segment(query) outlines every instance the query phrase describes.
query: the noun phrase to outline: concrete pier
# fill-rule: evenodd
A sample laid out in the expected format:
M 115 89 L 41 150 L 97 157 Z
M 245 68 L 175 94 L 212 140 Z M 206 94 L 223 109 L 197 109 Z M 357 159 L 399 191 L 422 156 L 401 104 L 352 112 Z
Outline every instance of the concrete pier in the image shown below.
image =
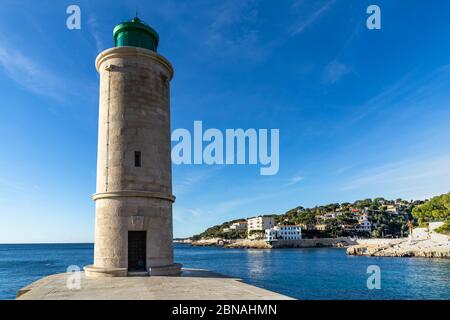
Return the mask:
M 208 271 L 197 269 L 183 269 L 182 275 L 178 277 L 159 276 L 111 277 L 94 278 L 85 276 L 83 271 L 80 275 L 80 289 L 68 289 L 67 282 L 74 277 L 72 273 L 55 274 L 41 279 L 19 290 L 17 294 L 17 300 L 149 300 L 291 300 L 292 298 L 244 283 L 240 279 L 232 278 Z

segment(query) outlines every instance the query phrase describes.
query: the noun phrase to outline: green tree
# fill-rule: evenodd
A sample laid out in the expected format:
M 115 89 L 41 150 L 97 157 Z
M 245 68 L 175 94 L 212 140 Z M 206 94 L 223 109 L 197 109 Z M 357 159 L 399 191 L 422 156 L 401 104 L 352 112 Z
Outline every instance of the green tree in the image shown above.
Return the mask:
M 412 215 L 419 221 L 419 224 L 425 224 L 429 222 L 436 221 L 446 221 L 450 220 L 450 192 L 433 198 L 427 201 L 423 204 L 415 207 L 412 211 Z

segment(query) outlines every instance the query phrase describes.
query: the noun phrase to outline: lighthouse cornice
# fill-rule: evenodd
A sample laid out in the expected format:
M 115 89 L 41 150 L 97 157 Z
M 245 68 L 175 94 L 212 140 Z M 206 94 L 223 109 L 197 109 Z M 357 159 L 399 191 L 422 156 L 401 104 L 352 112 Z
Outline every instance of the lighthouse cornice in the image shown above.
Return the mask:
M 166 200 L 171 202 L 175 202 L 175 196 L 171 194 L 166 193 L 146 191 L 130 190 L 125 190 L 121 191 L 114 191 L 110 192 L 96 193 L 91 196 L 94 201 L 101 199 L 121 198 L 126 197 L 148 198 L 152 198 Z
M 96 70 L 100 72 L 101 65 L 106 61 L 110 59 L 117 58 L 122 58 L 130 56 L 137 56 L 149 58 L 165 67 L 169 73 L 168 77 L 170 81 L 173 78 L 174 72 L 172 64 L 163 56 L 156 52 L 143 48 L 127 46 L 122 46 L 120 47 L 115 47 L 107 49 L 98 54 L 95 62 Z

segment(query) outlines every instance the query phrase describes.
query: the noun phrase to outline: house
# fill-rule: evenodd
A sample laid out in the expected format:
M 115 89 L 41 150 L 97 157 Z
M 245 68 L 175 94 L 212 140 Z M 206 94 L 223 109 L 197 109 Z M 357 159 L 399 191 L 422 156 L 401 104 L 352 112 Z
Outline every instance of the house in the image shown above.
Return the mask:
M 355 227 L 354 225 L 354 231 L 361 232 L 371 232 L 372 226 L 371 222 L 369 221 L 368 216 L 367 214 L 358 214 L 354 217 L 357 219 L 358 223 Z
M 324 220 L 332 219 L 334 219 L 339 215 L 341 214 L 339 213 L 333 213 L 329 212 L 324 214 L 321 216 Z
M 390 213 L 394 214 L 398 214 L 397 207 L 394 205 L 391 204 L 387 205 L 385 210 Z
M 360 222 L 359 222 L 356 228 L 356 231 L 363 232 L 371 232 L 372 226 L 371 222 L 368 220 L 364 220 Z
M 348 224 L 341 224 L 340 226 L 342 230 L 349 232 L 355 232 L 356 230 L 356 225 Z
M 300 225 L 278 225 L 274 227 L 269 229 L 265 229 L 265 238 L 267 242 L 271 242 L 281 240 L 298 240 L 302 239 L 302 237 L 301 230 L 302 230 Z
M 230 230 L 241 231 L 245 231 L 247 228 L 247 222 L 245 221 L 240 221 L 233 223 L 229 228 Z
M 324 231 L 326 231 L 327 227 L 327 225 L 325 224 L 316 224 L 315 226 L 315 230 Z
M 248 232 L 253 231 L 264 231 L 271 228 L 275 225 L 275 220 L 273 216 L 259 216 L 257 217 L 248 218 L 247 221 L 247 230 Z
M 309 224 L 299 223 L 301 224 L 297 224 L 304 230 L 313 230 L 315 229 L 315 225 L 313 224 Z

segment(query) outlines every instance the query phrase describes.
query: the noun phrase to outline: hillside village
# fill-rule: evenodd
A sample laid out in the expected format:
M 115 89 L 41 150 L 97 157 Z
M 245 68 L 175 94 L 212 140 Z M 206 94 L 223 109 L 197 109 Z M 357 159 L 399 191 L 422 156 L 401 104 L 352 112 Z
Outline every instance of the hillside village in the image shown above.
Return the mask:
M 230 221 L 209 228 L 200 234 L 193 236 L 192 240 L 219 238 L 226 239 L 262 239 L 267 241 L 321 238 L 329 238 L 351 236 L 355 237 L 392 238 L 402 237 L 408 235 L 408 221 L 415 221 L 412 214 L 413 208 L 422 205 L 424 201 L 405 200 L 401 199 L 389 200 L 381 198 L 354 201 L 354 203 L 336 203 L 310 208 L 305 208 L 301 206 L 292 209 L 281 215 L 265 215 Z

